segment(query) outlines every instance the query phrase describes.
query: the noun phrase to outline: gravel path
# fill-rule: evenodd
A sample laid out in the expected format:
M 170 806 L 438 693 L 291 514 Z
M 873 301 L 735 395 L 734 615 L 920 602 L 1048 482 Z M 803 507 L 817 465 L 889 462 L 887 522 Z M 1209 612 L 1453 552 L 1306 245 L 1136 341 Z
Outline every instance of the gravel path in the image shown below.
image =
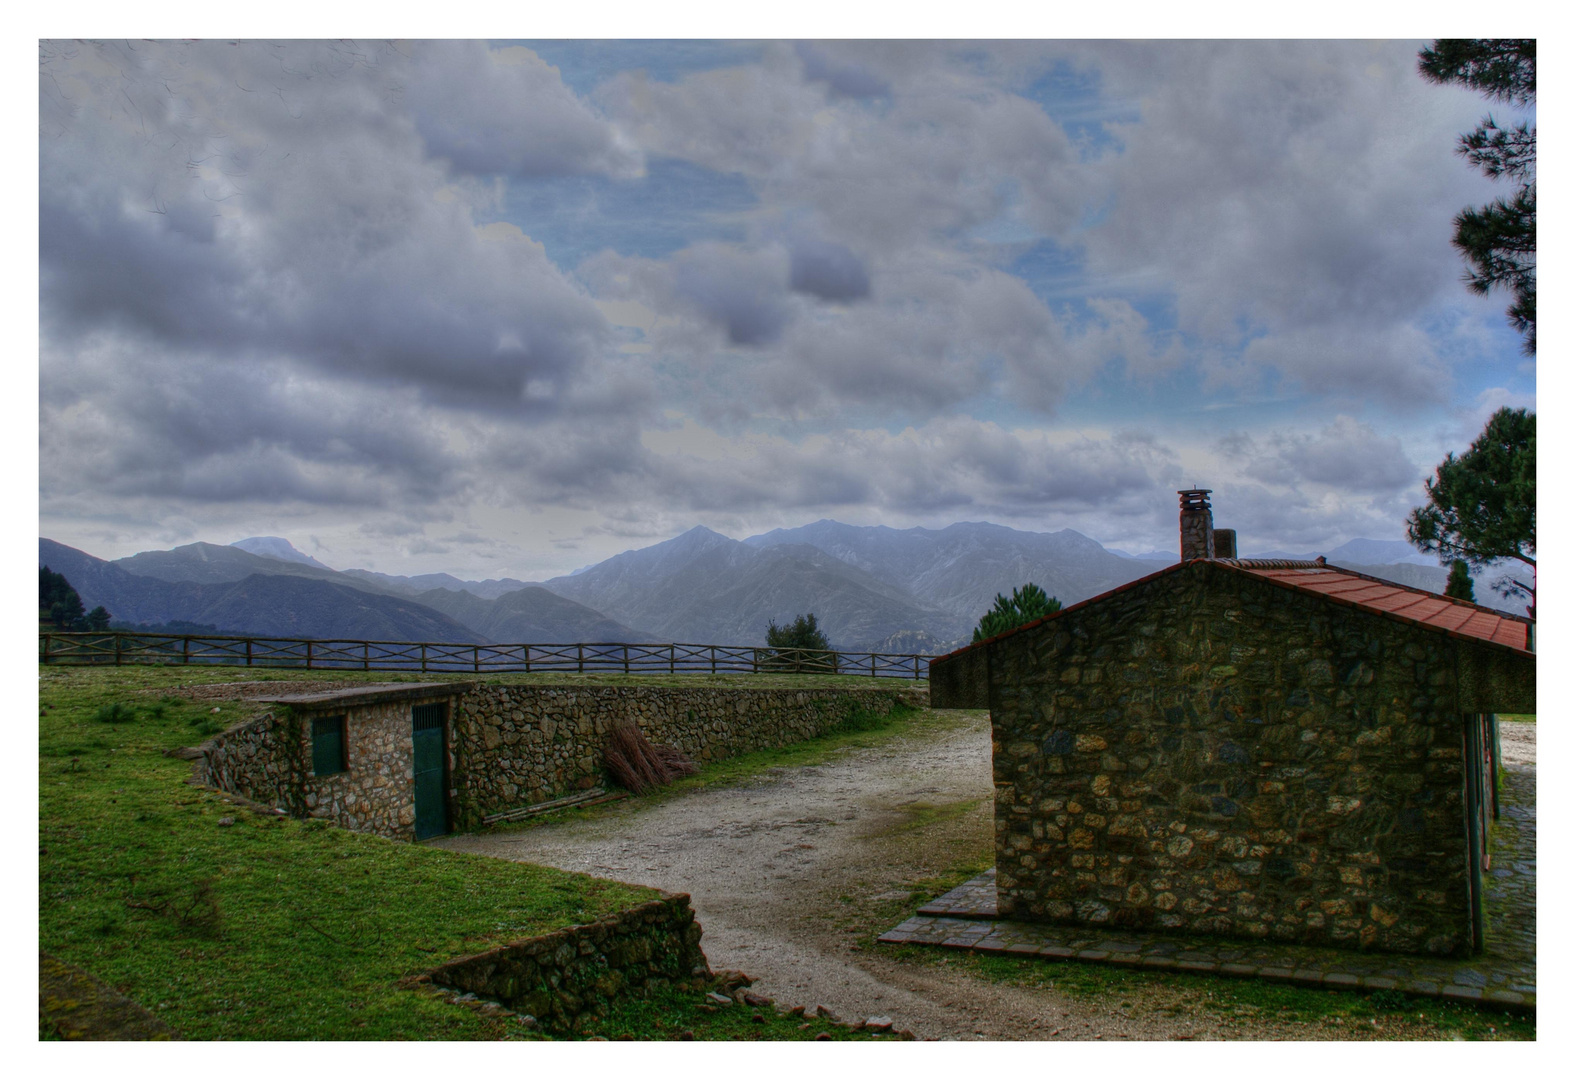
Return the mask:
M 932 714 L 919 731 L 870 748 L 845 751 L 824 765 L 776 769 L 752 781 L 647 804 L 619 804 L 588 818 L 536 827 L 442 838 L 441 847 L 548 865 L 690 894 L 704 931 L 702 945 L 713 968 L 739 968 L 755 978 L 755 989 L 786 1004 L 826 1005 L 844 1018 L 884 1015 L 921 1037 L 951 1039 L 1351 1038 L 1351 1032 L 1277 1023 L 1269 1018 L 1223 1024 L 1176 991 L 1153 985 L 1135 1002 L 1119 991 L 1094 999 L 988 982 L 945 963 L 898 962 L 858 944 L 912 914 L 914 886 L 971 858 L 987 860 L 993 838 L 988 714 Z
M 1501 721 L 1499 725 L 1500 745 L 1504 763 L 1507 767 L 1526 766 L 1534 768 L 1536 764 L 1536 724 L 1532 722 Z

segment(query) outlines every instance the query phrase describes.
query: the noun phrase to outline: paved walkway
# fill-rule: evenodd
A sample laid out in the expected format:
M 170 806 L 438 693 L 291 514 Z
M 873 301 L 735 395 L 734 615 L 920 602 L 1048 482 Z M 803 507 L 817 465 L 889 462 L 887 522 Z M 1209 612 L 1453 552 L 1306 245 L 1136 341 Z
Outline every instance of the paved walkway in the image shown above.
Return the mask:
M 1501 817 L 1494 829 L 1486 904 L 1488 935 L 1483 955 L 1464 959 L 1405 956 L 1166 934 L 1150 934 L 1024 923 L 998 919 L 993 869 L 927 904 L 917 914 L 877 939 L 881 942 L 931 944 L 975 951 L 1109 964 L 1146 970 L 1201 973 L 1268 979 L 1306 986 L 1401 991 L 1415 995 L 1496 1004 L 1527 1011 L 1535 1009 L 1536 830 L 1534 766 L 1509 766 L 1501 796 Z

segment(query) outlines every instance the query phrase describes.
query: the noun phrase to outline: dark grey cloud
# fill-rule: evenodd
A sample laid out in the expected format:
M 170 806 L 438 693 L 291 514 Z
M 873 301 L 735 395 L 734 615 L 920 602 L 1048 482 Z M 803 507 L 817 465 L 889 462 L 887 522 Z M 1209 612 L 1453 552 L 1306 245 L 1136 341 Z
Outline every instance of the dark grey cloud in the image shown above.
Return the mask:
M 559 71 L 524 47 L 493 48 L 473 42 L 422 42 L 410 48 L 420 75 L 401 89 L 430 153 L 448 160 L 456 170 L 487 176 L 503 173 L 517 178 L 593 173 L 632 177 L 643 171 L 643 158 L 637 147 L 565 87 Z
M 1122 148 L 1096 163 L 1111 192 L 1105 214 L 1083 237 L 1091 270 L 1173 298 L 1181 329 L 1230 348 L 1251 342 L 1237 377 L 1254 380 L 1268 373 L 1287 376 L 1312 393 L 1348 393 L 1400 406 L 1438 399 L 1441 370 L 1422 332 L 1440 307 L 1465 305 L 1447 222 L 1460 206 L 1485 197 L 1487 185 L 1453 158 L 1454 135 L 1480 105 L 1424 82 L 1415 74 L 1415 42 L 1239 42 L 1104 43 L 1080 48 L 1100 70 L 1106 93 L 1133 101 L 1142 120 L 1113 126 Z
M 840 59 L 837 43 L 822 44 L 798 41 L 793 48 L 803 66 L 803 79 L 812 82 L 824 82 L 835 95 L 857 98 L 871 98 L 888 94 L 891 88 L 889 82 L 871 67 L 857 60 Z
M 870 292 L 870 276 L 863 262 L 845 245 L 823 241 L 804 240 L 794 246 L 791 253 L 790 285 L 794 290 L 813 295 L 825 300 L 844 302 L 866 298 Z
M 573 99 L 543 64 L 503 67 L 461 46 L 424 46 L 408 57 L 393 45 L 363 50 L 323 43 L 220 42 L 46 48 L 41 99 L 40 230 L 41 322 L 47 338 L 64 344 L 101 331 L 169 349 L 283 356 L 325 372 L 415 387 L 434 398 L 499 408 L 551 410 L 607 335 L 607 326 L 587 295 L 553 266 L 541 246 L 507 225 L 477 228 L 476 213 L 492 196 L 429 155 L 406 98 L 435 95 L 461 134 L 478 142 L 524 138 L 531 93 L 547 102 L 540 120 L 550 131 L 610 132 L 583 107 L 570 124 Z M 512 165 L 519 169 L 624 167 L 575 150 L 567 135 L 542 139 L 541 159 Z M 464 69 L 477 84 L 448 82 Z
M 1237 431 L 1218 445 L 1223 456 L 1253 480 L 1295 488 L 1320 484 L 1353 495 L 1394 495 L 1416 486 L 1421 476 L 1415 463 L 1409 459 L 1397 437 L 1380 435 L 1370 424 L 1342 415 L 1320 430 L 1310 433 L 1274 433 L 1258 438 Z
M 447 449 L 442 430 L 413 394 L 295 376 L 281 363 L 218 364 L 201 358 L 99 346 L 44 356 L 50 375 L 41 403 L 41 483 L 49 495 L 99 489 L 125 496 L 191 499 L 195 502 L 294 502 L 351 506 L 384 506 L 435 501 L 455 483 L 459 459 Z
M 784 297 L 786 289 L 780 252 L 771 250 L 751 252 L 734 250 L 722 245 L 708 244 L 688 249 L 673 261 L 673 294 L 725 329 L 729 344 L 748 346 L 770 344 L 779 338 L 790 316 Z

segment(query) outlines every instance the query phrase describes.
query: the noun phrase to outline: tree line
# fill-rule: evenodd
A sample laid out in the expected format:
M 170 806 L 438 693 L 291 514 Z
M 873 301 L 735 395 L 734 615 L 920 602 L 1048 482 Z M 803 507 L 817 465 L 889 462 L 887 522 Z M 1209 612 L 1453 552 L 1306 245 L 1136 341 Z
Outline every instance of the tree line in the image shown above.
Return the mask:
M 46 564 L 39 570 L 39 621 L 52 623 L 60 631 L 103 631 L 109 628 L 111 614 L 101 605 L 87 612 L 79 595 L 63 575 L 52 571 Z

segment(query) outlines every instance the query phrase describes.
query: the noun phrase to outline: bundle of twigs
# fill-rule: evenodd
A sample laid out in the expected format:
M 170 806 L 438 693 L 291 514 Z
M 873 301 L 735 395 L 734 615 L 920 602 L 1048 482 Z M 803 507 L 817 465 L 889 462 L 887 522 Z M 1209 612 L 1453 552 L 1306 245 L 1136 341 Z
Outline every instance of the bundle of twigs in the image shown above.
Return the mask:
M 675 747 L 667 745 L 657 746 L 651 743 L 636 724 L 625 723 L 610 730 L 603 750 L 607 769 L 617 783 L 638 795 L 643 795 L 680 777 L 695 773 L 698 767 Z

